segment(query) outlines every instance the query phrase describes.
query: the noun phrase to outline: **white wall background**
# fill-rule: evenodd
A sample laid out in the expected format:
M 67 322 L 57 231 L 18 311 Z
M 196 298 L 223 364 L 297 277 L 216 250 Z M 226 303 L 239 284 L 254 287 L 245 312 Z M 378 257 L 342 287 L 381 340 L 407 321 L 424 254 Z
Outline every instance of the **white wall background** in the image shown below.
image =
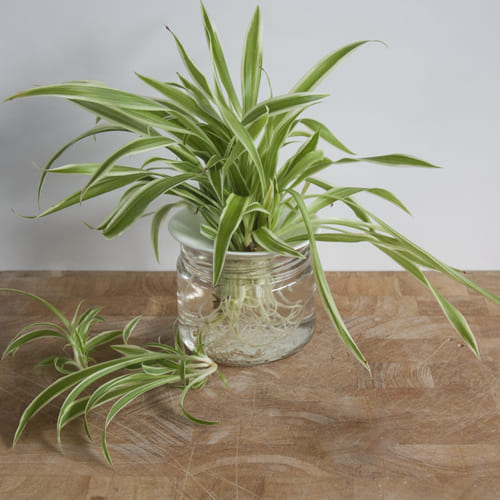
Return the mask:
M 324 121 L 349 146 L 361 155 L 401 152 L 417 155 L 446 168 L 437 171 L 369 166 L 343 166 L 330 170 L 326 178 L 340 185 L 382 186 L 394 191 L 414 213 L 412 218 L 381 202 L 365 198 L 367 205 L 406 234 L 449 263 L 467 269 L 500 269 L 500 226 L 498 222 L 500 175 L 498 148 L 500 137 L 500 3 L 494 0 L 307 0 L 262 0 L 264 23 L 264 64 L 273 81 L 275 93 L 285 92 L 311 65 L 329 51 L 359 39 L 383 39 L 390 49 L 374 43 L 355 52 L 319 88 L 332 96 L 310 115 Z M 3 4 L 0 19 L 0 95 L 2 99 L 29 86 L 79 79 L 99 80 L 128 91 L 150 92 L 134 75 L 134 71 L 165 80 L 175 80 L 175 71 L 184 71 L 172 40 L 162 25 L 169 24 L 201 67 L 209 70 L 198 0 L 87 0 L 83 2 L 25 0 Z M 165 230 L 161 240 L 163 259 L 157 265 L 149 241 L 149 222 L 141 221 L 119 238 L 109 241 L 82 223 L 98 224 L 112 207 L 114 196 L 38 220 L 24 220 L 12 214 L 37 214 L 35 194 L 39 172 L 32 163 L 42 166 L 58 147 L 92 125 L 94 119 L 75 106 L 55 98 L 32 98 L 0 104 L 0 269 L 174 269 L 177 247 Z M 234 75 L 239 74 L 239 59 L 245 31 L 256 1 L 206 0 L 206 6 L 219 30 Z M 398 269 L 394 264 L 367 246 L 330 245 L 321 249 L 325 268 L 332 270 Z M 62 160 L 66 162 L 102 160 L 123 137 L 113 142 L 101 138 L 72 149 Z M 76 178 L 50 178 L 42 199 L 42 208 L 77 189 Z

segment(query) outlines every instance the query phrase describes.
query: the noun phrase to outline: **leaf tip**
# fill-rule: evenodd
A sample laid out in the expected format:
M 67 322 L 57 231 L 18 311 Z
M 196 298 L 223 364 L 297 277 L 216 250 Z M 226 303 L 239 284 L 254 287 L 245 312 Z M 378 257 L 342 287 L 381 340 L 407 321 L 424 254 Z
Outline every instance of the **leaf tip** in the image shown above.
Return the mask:
M 222 382 L 226 388 L 229 387 L 229 384 L 226 377 L 219 371 L 217 371 L 217 374 Z
M 25 219 L 29 219 L 31 220 L 40 218 L 40 214 L 38 215 L 30 215 L 32 216 L 24 215 L 20 214 L 16 212 L 14 208 L 10 208 L 12 214 L 18 217 Z
M 214 262 L 213 277 L 212 283 L 214 287 L 218 284 L 220 277 L 222 269 L 222 266 L 221 266 Z
M 21 435 L 25 425 L 26 425 L 26 422 L 22 423 L 24 422 L 21 421 L 18 426 L 14 435 L 14 436 L 12 444 L 12 448 L 14 448 L 16 445 Z
M 111 467 L 114 468 L 113 462 L 112 462 L 107 445 L 106 438 L 106 430 L 104 430 L 102 434 L 101 443 L 101 445 L 102 451 L 106 460 Z
M 388 44 L 383 40 L 378 39 L 374 39 L 372 40 L 368 40 L 368 42 L 378 43 L 382 44 L 385 48 L 390 48 Z
M 470 348 L 473 352 L 476 357 L 476 358 L 481 359 L 481 355 L 477 344 L 474 342 L 472 343 L 468 344 Z

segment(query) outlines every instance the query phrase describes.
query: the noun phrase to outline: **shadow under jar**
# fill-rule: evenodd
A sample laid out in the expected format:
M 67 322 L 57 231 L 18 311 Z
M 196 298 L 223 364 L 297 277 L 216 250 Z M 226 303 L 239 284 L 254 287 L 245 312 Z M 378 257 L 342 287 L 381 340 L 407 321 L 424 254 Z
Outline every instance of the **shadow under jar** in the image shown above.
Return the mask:
M 213 252 L 197 249 L 182 243 L 177 264 L 178 327 L 183 341 L 190 350 L 194 348 L 200 335 L 208 355 L 217 363 L 238 366 L 256 365 L 282 359 L 298 351 L 309 341 L 314 331 L 315 317 L 315 282 L 310 257 L 310 250 L 308 242 L 297 249 L 305 257 L 301 258 L 258 252 L 228 252 L 219 282 L 214 288 L 213 283 Z

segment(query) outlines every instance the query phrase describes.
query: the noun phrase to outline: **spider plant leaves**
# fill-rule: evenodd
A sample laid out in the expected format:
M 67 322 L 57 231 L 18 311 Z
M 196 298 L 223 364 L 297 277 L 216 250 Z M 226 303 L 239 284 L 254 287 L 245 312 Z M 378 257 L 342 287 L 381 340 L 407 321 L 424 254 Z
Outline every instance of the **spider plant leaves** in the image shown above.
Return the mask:
M 184 90 L 194 101 L 198 103 L 199 107 L 214 118 L 210 120 L 210 125 L 216 125 L 216 129 L 212 131 L 219 137 L 228 139 L 227 132 L 220 126 L 218 114 L 212 104 L 213 100 L 211 93 L 207 95 L 206 93 L 195 84 L 191 82 L 178 73 L 177 75 L 181 82 Z
M 201 224 L 200 229 L 200 234 L 209 239 L 210 240 L 215 240 L 215 239 L 217 235 L 217 230 L 211 227 L 206 224 Z
M 288 184 L 296 179 L 299 174 L 304 171 L 305 167 L 316 161 L 323 159 L 323 152 L 316 149 L 319 137 L 319 132 L 316 132 L 310 137 L 284 165 L 279 171 L 277 180 L 278 184 L 281 188 L 285 188 Z
M 149 352 L 147 357 L 139 355 L 126 358 L 117 359 L 91 366 L 94 370 L 90 373 L 86 373 L 84 377 L 81 377 L 71 384 L 72 389 L 62 404 L 60 408 L 57 424 L 57 439 L 60 444 L 60 435 L 62 428 L 65 413 L 71 405 L 83 391 L 94 383 L 111 374 L 123 368 L 134 366 L 150 359 L 154 359 L 156 353 Z M 77 371 L 80 375 L 88 369 Z M 155 357 L 158 357 L 157 352 Z
M 186 203 L 180 202 L 175 202 L 164 205 L 156 211 L 152 219 L 150 233 L 152 243 L 154 252 L 157 262 L 160 262 L 159 255 L 159 231 L 165 220 L 168 216 L 172 209 L 176 208 L 185 204 Z
M 224 188 L 225 180 L 222 165 L 218 163 L 210 166 L 207 163 L 206 169 L 207 177 L 214 197 L 218 202 L 222 204 L 224 199 Z
M 223 165 L 223 171 L 226 175 L 231 180 L 233 185 L 237 187 L 237 192 L 242 193 L 241 191 L 248 192 L 248 188 L 245 180 L 241 178 L 241 174 L 237 160 L 242 156 L 245 151 L 244 146 L 234 138 L 233 138 L 226 149 L 225 158 Z
M 41 361 L 37 366 L 54 365 L 63 375 L 40 393 L 26 408 L 21 417 L 13 439 L 13 447 L 17 443 L 30 419 L 56 398 L 69 391 L 60 408 L 57 421 L 57 439 L 61 445 L 61 431 L 67 423 L 79 416 L 84 415 L 84 429 L 91 440 L 87 422 L 87 415 L 93 408 L 118 398 L 108 413 L 103 434 L 103 451 L 107 460 L 111 463 L 106 441 L 107 427 L 119 411 L 143 393 L 166 384 L 180 384 L 183 388 L 180 398 L 181 409 L 192 421 L 203 422 L 190 415 L 184 408 L 184 399 L 189 389 L 202 387 L 210 375 L 217 371 L 217 365 L 205 355 L 201 341 L 193 350 L 193 354 L 187 354 L 178 332 L 174 347 L 158 343 L 152 344 L 147 347 L 133 346 L 128 344 L 113 346 L 114 350 L 122 354 L 122 357 L 84 367 L 78 362 L 66 356 L 53 355 Z M 32 330 L 52 323 L 34 323 L 21 330 L 22 340 L 19 335 L 7 349 L 7 354 L 16 350 L 22 343 L 46 336 L 61 337 L 72 342 L 84 343 L 88 351 L 122 335 L 125 343 L 141 317 L 134 318 L 121 330 L 106 331 L 89 339 L 88 328 L 96 321 L 102 319 L 98 315 L 102 308 L 97 306 L 89 308 L 80 314 L 80 302 L 69 325 L 73 330 L 73 338 L 67 339 L 58 329 Z M 81 395 L 94 384 L 98 384 L 91 394 Z M 33 294 L 12 289 L 1 289 L 20 293 L 33 297 Z M 124 369 L 133 371 L 122 375 L 115 374 Z
M 181 137 L 185 145 L 188 145 L 197 156 L 204 159 L 212 155 L 220 153 L 219 149 L 201 127 L 197 124 L 196 120 L 191 118 L 185 113 L 172 110 L 170 114 L 176 121 L 179 126 L 183 128 L 183 132 L 177 135 Z
M 88 309 L 83 313 L 80 316 L 77 320 L 72 322 L 72 327 L 82 328 L 82 330 L 88 330 L 91 324 L 97 321 L 104 321 L 104 319 L 98 315 L 103 308 L 100 306 L 95 306 Z
M 141 320 L 142 316 L 138 316 L 134 318 L 124 327 L 122 334 L 123 340 L 126 345 L 128 343 L 128 339 L 140 320 Z
M 34 216 L 22 216 L 25 218 L 40 218 L 59 211 L 87 200 L 101 195 L 121 188 L 139 180 L 149 178 L 149 173 L 146 171 L 128 175 L 115 176 L 113 173 L 96 182 L 85 191 L 79 190 L 67 197 L 61 200 L 39 214 Z
M 105 321 L 99 314 L 103 307 L 94 306 L 79 314 L 82 302 L 77 307 L 70 321 L 51 304 L 42 298 L 24 291 L 8 289 L 3 290 L 22 294 L 31 297 L 45 305 L 61 322 L 63 326 L 48 322 L 39 322 L 29 325 L 21 330 L 8 345 L 4 353 L 4 357 L 11 353 L 14 354 L 21 345 L 40 338 L 53 337 L 61 338 L 66 341 L 66 347 L 71 347 L 73 354 L 73 358 L 66 356 L 54 355 L 41 361 L 38 365 L 53 364 L 58 371 L 64 373 L 85 368 L 94 361 L 89 354 L 99 346 L 112 340 L 122 334 L 121 330 L 106 331 L 94 336 L 89 336 L 90 331 L 96 322 Z M 68 365 L 73 366 L 72 370 L 66 369 Z
M 77 100 L 78 102 L 87 101 L 98 104 L 102 104 L 114 108 L 120 108 L 143 111 L 158 111 L 165 112 L 165 107 L 151 99 L 139 96 L 135 94 L 117 90 L 96 82 L 86 81 L 75 81 L 57 84 L 35 87 L 12 96 L 6 100 L 10 100 L 23 97 L 38 96 L 54 96 L 71 100 Z
M 217 374 L 220 379 L 226 388 L 230 386 L 229 385 L 228 382 L 226 378 L 222 373 L 223 372 L 218 371 Z
M 50 170 L 50 174 L 79 175 L 92 175 L 100 168 L 101 164 L 99 163 L 80 163 L 76 164 L 68 164 L 55 167 Z M 150 173 L 149 172 L 135 167 L 125 166 L 115 164 L 112 169 L 107 172 L 106 177 L 112 177 L 121 176 L 129 174 L 140 174 L 143 176 Z
M 307 127 L 314 132 L 319 132 L 321 138 L 333 146 L 349 154 L 353 155 L 355 154 L 340 141 L 331 131 L 327 126 L 320 122 L 309 118 L 304 118 L 299 120 L 299 122 Z
M 231 193 L 228 198 L 225 206 L 221 214 L 217 234 L 214 245 L 213 266 L 213 284 L 216 285 L 218 283 L 225 259 L 227 251 L 230 245 L 231 238 L 241 222 L 243 214 L 249 203 L 249 198 L 241 196 Z
M 110 132 L 131 132 L 121 126 L 104 124 L 106 125 L 103 125 L 96 126 L 86 131 L 67 143 L 54 153 L 43 168 L 39 181 L 37 192 L 37 201 L 39 202 L 44 181 L 49 171 L 57 159 L 68 149 L 75 144 L 88 137 L 94 137 L 99 134 Z
M 301 167 L 294 170 L 290 184 L 289 184 L 291 188 L 295 188 L 299 185 L 306 181 L 309 177 L 330 167 L 334 163 L 329 158 L 325 158 L 322 154 L 313 157 L 310 163 L 306 165 L 303 161 Z
M 96 407 L 104 403 L 122 395 L 130 390 L 143 384 L 143 383 L 151 380 L 151 376 L 143 370 L 138 372 L 128 373 L 110 379 L 100 385 L 87 397 L 83 409 L 80 414 L 84 414 L 84 425 L 86 426 L 89 413 Z M 66 423 L 64 421 L 70 411 L 73 411 L 71 406 L 77 403 L 84 398 L 78 398 L 71 404 L 62 419 L 62 429 Z M 148 365 L 142 364 L 142 369 Z
M 167 380 L 162 379 L 154 380 L 148 383 L 144 383 L 137 387 L 130 390 L 117 401 L 113 405 L 107 415 L 104 429 L 101 440 L 101 445 L 103 453 L 108 463 L 112 466 L 112 462 L 107 445 L 107 428 L 118 412 L 138 397 L 143 394 L 153 389 L 172 382 L 173 380 Z
M 210 207 L 218 206 L 218 202 L 202 191 L 196 187 L 190 184 L 184 183 L 185 184 L 180 184 L 171 189 L 171 193 L 180 197 L 186 202 L 191 203 L 194 207 L 199 209 L 203 208 L 204 212 L 209 210 Z
M 187 355 L 177 333 L 175 347 L 159 344 L 150 345 L 160 349 L 163 359 L 144 361 L 141 366 L 142 372 L 123 376 L 110 380 L 97 389 L 88 399 L 85 409 L 85 420 L 88 413 L 93 407 L 108 399 L 110 392 L 115 396 L 121 396 L 119 400 L 114 403 L 107 416 L 101 442 L 103 454 L 111 465 L 111 459 L 107 445 L 107 428 L 118 412 L 138 397 L 148 391 L 166 384 L 182 384 L 184 387 L 179 400 L 181 408 L 186 417 L 197 423 L 212 424 L 195 418 L 184 409 L 184 400 L 190 389 L 202 387 L 209 376 L 217 370 L 217 365 L 204 355 L 203 345 L 199 342 L 192 355 Z
M 148 116 L 135 113 L 131 109 L 126 110 L 113 107 L 98 103 L 83 101 L 76 99 L 72 99 L 73 102 L 93 114 L 100 119 L 104 119 L 111 123 L 124 128 L 131 132 L 134 132 L 142 136 L 158 136 L 159 134 L 153 127 L 158 124 L 158 118 L 152 123 Z
M 0 292 L 9 292 L 18 294 L 30 297 L 37 301 L 46 307 L 50 311 L 59 319 L 66 329 L 70 329 L 70 324 L 66 317 L 53 305 L 43 298 L 31 293 L 22 290 L 7 288 L 0 288 Z
M 417 258 L 422 259 L 426 266 L 436 270 L 446 275 L 487 298 L 500 306 L 500 297 L 486 290 L 465 276 L 461 272 L 442 262 L 425 250 L 412 242 L 403 235 L 374 215 L 369 215 L 386 231 L 398 241 L 403 250 L 407 251 L 411 258 Z
M 27 332 L 15 337 L 8 345 L 5 350 L 2 356 L 2 360 L 10 354 L 14 355 L 19 347 L 39 338 L 57 337 L 66 340 L 68 339 L 58 331 L 49 329 L 41 329 Z
M 144 372 L 135 372 L 118 376 L 101 384 L 90 396 L 84 396 L 77 399 L 68 406 L 61 420 L 61 430 L 70 421 L 83 414 L 84 418 L 84 429 L 90 441 L 92 441 L 92 437 L 89 431 L 88 424 L 88 414 L 95 408 L 124 395 L 126 393 L 135 388 L 141 387 L 145 382 L 149 382 L 152 378 Z
M 182 44 L 178 38 L 170 29 L 171 28 L 165 27 L 171 33 L 175 40 L 180 56 L 183 61 L 185 66 L 193 80 L 200 88 L 204 92 L 206 96 L 210 97 L 212 93 L 209 85 L 207 80 L 203 74 L 194 63 L 187 53 L 185 49 Z
M 247 207 L 242 215 L 245 216 L 254 213 L 254 214 L 258 212 L 259 213 L 269 216 L 270 214 L 269 210 L 268 210 L 261 204 L 257 202 L 252 202 L 247 205 Z
M 269 114 L 267 111 L 262 116 L 251 124 L 247 129 L 252 139 L 256 142 L 264 129 L 269 120 Z
M 58 372 L 66 375 L 67 374 L 74 372 L 77 368 L 72 360 L 66 356 L 56 355 L 52 355 L 45 358 L 40 361 L 35 365 L 35 369 L 39 367 L 48 366 L 53 366 Z M 66 367 L 69 363 L 73 366 L 72 370 L 68 370 Z
M 374 40 L 364 40 L 352 43 L 332 52 L 323 58 L 306 73 L 303 77 L 293 88 L 290 92 L 305 92 L 310 90 L 317 86 L 320 82 L 330 71 L 334 69 L 338 62 L 354 50 L 359 47 Z
M 184 111 L 189 115 L 197 116 L 207 121 L 208 122 L 213 121 L 213 117 L 199 106 L 195 100 L 181 90 L 169 83 L 161 82 L 149 77 L 136 73 L 137 76 L 146 83 L 164 95 L 172 103 Z
M 71 326 L 75 326 L 78 322 L 80 317 L 80 311 L 82 306 L 85 301 L 83 300 L 81 300 L 78 304 L 73 314 L 71 321 Z
M 263 139 L 259 145 L 258 149 L 265 163 L 265 171 L 268 178 L 272 178 L 276 174 L 279 153 L 290 133 L 296 124 L 296 119 L 301 113 L 303 109 L 301 108 L 294 112 L 292 111 L 285 113 L 283 117 L 276 121 L 280 117 L 274 117 L 274 119 L 270 120 L 266 126 Z
M 438 292 L 432 287 L 430 288 L 438 301 L 447 318 L 454 327 L 464 341 L 474 353 L 478 357 L 480 357 L 479 349 L 473 333 L 468 323 L 463 315 L 461 314 L 459 310 L 454 307 Z
M 346 232 L 342 232 L 340 233 L 325 233 L 315 234 L 316 241 L 337 242 L 344 243 L 369 242 L 376 242 L 376 240 L 366 235 Z
M 61 430 L 70 422 L 80 416 L 85 416 L 85 412 L 90 396 L 87 395 L 77 399 L 69 405 L 61 419 Z M 118 389 L 108 391 L 103 398 L 102 398 L 93 406 L 95 407 L 99 406 L 118 397 L 123 393 L 124 389 L 123 387 L 116 388 Z M 88 427 L 88 421 L 84 419 L 84 430 L 89 440 L 92 441 L 92 437 Z M 128 389 L 132 386 L 128 384 L 127 389 Z M 137 386 L 138 382 L 134 385 Z
M 168 110 L 166 106 L 162 103 L 163 109 L 162 113 L 157 111 L 153 112 L 113 107 L 98 103 L 87 101 L 83 101 L 76 99 L 72 99 L 71 101 L 97 116 L 99 120 L 104 119 L 131 132 L 134 132 L 142 136 L 158 136 L 161 134 L 154 128 L 158 128 L 174 135 L 185 136 L 188 132 L 177 125 L 171 120 L 165 118 Z
M 66 336 L 67 332 L 64 327 L 56 323 L 43 321 L 44 322 L 36 322 L 29 325 L 23 328 L 18 334 L 19 336 L 29 330 L 37 329 L 51 329 L 56 331 L 60 333 L 64 336 Z
M 376 246 L 399 264 L 431 291 L 441 307 L 445 315 L 464 341 L 479 358 L 479 350 L 474 336 L 464 316 L 441 295 L 431 284 L 420 269 L 410 260 L 405 257 L 399 252 L 381 245 Z
M 156 179 L 146 184 L 136 191 L 98 228 L 106 238 L 112 238 L 119 235 L 139 218 L 144 212 L 151 202 L 161 195 L 167 193 L 175 187 L 184 183 L 194 177 L 192 174 L 180 174 L 176 176 Z
M 262 38 L 262 24 L 260 12 L 260 8 L 256 7 L 246 37 L 242 59 L 241 75 L 242 97 L 242 104 L 243 112 L 253 107 L 257 102 L 260 86 L 262 61 L 263 57 Z
M 132 358 L 111 360 L 100 364 L 91 366 L 74 373 L 65 376 L 58 379 L 43 391 L 30 403 L 21 416 L 19 423 L 14 436 L 13 445 L 16 444 L 28 422 L 31 418 L 54 399 L 58 396 L 89 376 L 100 370 L 104 373 L 108 374 L 132 364 L 141 362 L 150 358 L 151 354 L 147 356 L 139 356 Z
M 204 27 L 211 57 L 216 73 L 225 89 L 232 105 L 236 113 L 241 114 L 241 106 L 239 102 L 238 97 L 234 88 L 227 65 L 222 47 L 215 27 L 207 13 L 203 3 L 201 4 Z
M 370 223 L 371 220 L 368 214 L 360 205 L 355 202 L 350 198 L 346 198 L 342 201 L 347 207 L 351 209 L 358 219 L 366 223 Z M 316 186 L 317 186 L 326 191 L 331 189 L 335 189 L 335 187 L 328 183 L 322 180 L 315 177 L 308 177 L 307 182 Z M 310 209 L 315 203 L 315 201 L 309 205 Z
M 148 354 L 150 351 L 145 347 L 136 345 L 128 344 L 123 344 L 119 345 L 112 345 L 112 349 L 124 356 L 139 356 Z
M 389 154 L 387 155 L 383 155 L 367 157 L 349 158 L 343 158 L 335 161 L 334 164 L 344 164 L 356 162 L 367 162 L 390 166 L 409 166 L 429 168 L 441 168 L 441 167 L 409 155 L 399 154 Z
M 397 206 L 407 213 L 411 215 L 409 211 L 406 207 L 394 194 L 387 190 L 380 188 L 347 187 L 340 187 L 338 188 L 332 188 L 317 196 L 315 196 L 315 200 L 308 206 L 309 213 L 316 213 L 321 209 L 339 200 L 343 201 L 348 200 L 355 194 L 363 192 L 370 193 L 383 199 Z
M 320 260 L 317 249 L 314 231 L 307 208 L 300 194 L 293 190 L 288 190 L 294 199 L 301 214 L 310 244 L 310 248 L 314 274 L 320 295 L 322 301 L 329 316 L 336 327 L 340 337 L 347 348 L 371 374 L 370 368 L 363 355 L 349 333 L 339 312 L 332 295 L 323 269 Z
M 385 189 L 381 188 L 366 188 L 365 191 L 375 195 L 391 203 L 400 208 L 408 214 L 411 215 L 411 213 L 408 209 L 399 198 L 398 198 L 391 192 Z
M 108 330 L 110 331 L 105 331 L 93 336 L 87 340 L 86 345 L 85 343 L 85 348 L 87 352 L 91 352 L 100 346 L 110 342 L 121 336 L 123 332 L 122 330 Z
M 253 232 L 252 235 L 255 242 L 263 249 L 269 252 L 283 255 L 287 255 L 300 258 L 304 258 L 305 256 L 281 239 L 267 227 L 263 226 Z
M 308 154 L 313 153 L 317 153 L 316 149 L 318 142 L 319 136 L 319 132 L 315 132 L 313 136 L 306 141 L 292 157 L 289 162 L 290 170 L 297 163 L 304 159 Z
M 293 93 L 281 95 L 264 100 L 255 105 L 244 114 L 242 121 L 243 126 L 248 126 L 266 114 L 270 116 L 295 110 L 299 108 L 303 109 L 304 105 L 307 105 L 318 102 L 328 96 L 328 94 L 315 94 L 304 92 L 299 92 L 297 93 Z
M 302 177 L 308 177 L 313 167 L 324 168 L 331 165 L 331 161 L 324 159 L 323 151 L 315 150 L 305 154 L 306 155 L 298 155 L 297 158 L 292 158 L 290 162 L 286 164 L 278 174 L 277 182 L 280 190 L 290 186 L 292 187 L 296 185 Z
M 232 165 L 230 170 L 228 170 L 228 175 L 230 178 L 230 184 L 232 187 L 232 191 L 243 196 L 250 194 L 250 189 L 249 185 L 251 180 L 251 176 L 245 176 L 244 168 L 237 164 L 234 165 Z
M 89 180 L 82 193 L 82 198 L 84 195 L 86 190 L 92 186 L 95 182 L 106 175 L 114 166 L 117 160 L 127 155 L 133 155 L 149 151 L 170 145 L 173 141 L 171 139 L 164 137 L 140 137 L 133 140 L 121 147 L 108 157 L 94 173 Z
M 316 240 L 329 241 L 344 241 L 349 242 L 368 241 L 385 253 L 410 273 L 432 292 L 446 316 L 462 338 L 476 355 L 479 355 L 477 344 L 473 334 L 467 322 L 461 313 L 448 302 L 431 284 L 419 268 L 417 264 L 438 270 L 464 284 L 469 285 L 474 289 L 499 304 L 499 298 L 490 293 L 473 283 L 465 283 L 462 275 L 455 270 L 443 264 L 423 250 L 419 248 L 382 221 L 376 217 L 370 214 L 379 224 L 379 227 L 364 223 L 351 224 L 351 226 L 367 232 L 366 234 L 322 234 L 316 235 Z M 388 237 L 378 232 L 379 228 L 388 232 L 392 236 Z M 337 225 L 341 221 L 329 221 Z M 327 226 L 328 220 L 324 220 L 323 225 Z
M 234 113 L 222 103 L 220 101 L 219 106 L 223 117 L 228 126 L 231 130 L 236 138 L 241 143 L 248 153 L 254 165 L 258 180 L 259 191 L 263 197 L 266 183 L 266 177 L 261 158 L 253 141 L 247 130 L 242 124 Z
M 218 422 L 199 419 L 190 414 L 185 408 L 184 403 L 185 398 L 190 389 L 195 388 L 201 388 L 204 384 L 206 380 L 206 377 L 197 377 L 190 382 L 183 390 L 180 396 L 179 404 L 184 415 L 191 421 L 200 425 L 216 425 Z
M 169 373 L 173 370 L 171 369 L 175 369 L 180 365 L 174 361 L 170 362 L 164 362 L 160 365 L 149 365 L 143 363 L 141 367 L 144 373 L 149 376 L 161 376 Z M 181 366 L 185 367 L 185 363 L 181 362 Z M 182 382 L 182 375 L 180 378 Z M 184 377 L 185 379 L 185 374 Z
M 183 386 L 186 385 L 186 362 L 185 360 L 181 360 L 179 364 L 179 375 L 180 381 Z

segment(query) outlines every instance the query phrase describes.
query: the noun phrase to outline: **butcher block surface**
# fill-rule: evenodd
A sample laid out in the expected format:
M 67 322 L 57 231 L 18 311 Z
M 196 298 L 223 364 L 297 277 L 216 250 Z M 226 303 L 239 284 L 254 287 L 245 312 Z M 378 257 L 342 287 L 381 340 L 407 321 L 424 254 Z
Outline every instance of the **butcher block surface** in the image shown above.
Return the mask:
M 58 376 L 52 368 L 32 366 L 61 347 L 56 340 L 34 341 L 0 363 L 0 498 L 5 499 L 314 499 L 500 499 L 500 307 L 458 284 L 431 272 L 426 276 L 466 316 L 477 338 L 482 358 L 478 359 L 457 335 L 428 291 L 404 272 L 328 272 L 328 280 L 346 324 L 371 366 L 372 375 L 345 350 L 318 299 L 316 333 L 302 351 L 284 360 L 251 368 L 220 367 L 230 385 L 226 388 L 215 375 L 202 390 L 191 390 L 185 401 L 187 411 L 200 418 L 220 422 L 213 426 L 201 426 L 187 420 L 178 406 L 179 388 L 159 388 L 143 396 L 117 415 L 106 433 L 115 468 L 108 466 L 100 451 L 100 438 L 107 407 L 96 408 L 89 422 L 94 441 L 87 440 L 81 420 L 72 421 L 62 432 L 62 447 L 58 448 L 55 427 L 60 400 L 56 400 L 31 420 L 15 448 L 10 447 L 19 418 L 29 402 Z M 41 295 L 70 316 L 82 298 L 87 306 L 101 305 L 107 322 L 96 330 L 121 328 L 135 315 L 143 316 L 130 342 L 172 341 L 176 309 L 175 273 L 169 272 L 118 272 L 0 271 L 0 286 L 20 289 Z M 0 347 L 1 351 L 21 328 L 34 321 L 53 321 L 50 313 L 29 297 L 0 293 Z M 500 296 L 500 272 L 468 272 L 468 277 Z M 102 349 L 98 359 L 106 359 L 113 351 Z

